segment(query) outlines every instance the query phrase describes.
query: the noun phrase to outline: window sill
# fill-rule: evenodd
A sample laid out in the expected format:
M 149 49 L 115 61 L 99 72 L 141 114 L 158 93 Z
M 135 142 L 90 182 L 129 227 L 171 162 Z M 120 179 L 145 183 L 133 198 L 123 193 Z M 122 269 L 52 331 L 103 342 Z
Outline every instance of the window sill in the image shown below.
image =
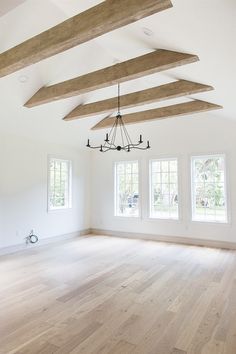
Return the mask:
M 182 220 L 179 218 L 161 218 L 151 217 L 147 217 L 146 220 L 148 221 L 155 222 L 159 221 L 163 222 L 164 221 L 169 222 L 173 222 L 180 223 Z
M 211 220 L 213 221 L 207 220 L 206 221 L 202 220 L 192 219 L 191 221 L 192 223 L 196 223 L 206 225 L 204 224 L 215 225 L 213 224 L 219 225 L 226 226 L 230 225 L 230 222 L 228 221 L 223 221 Z
M 141 216 L 132 216 L 126 215 L 128 216 L 122 215 L 114 215 L 114 218 L 123 219 L 137 219 L 135 220 L 141 219 Z
M 62 208 L 48 209 L 47 212 L 50 213 L 60 212 L 64 212 L 72 210 L 72 207 L 65 207 L 67 208 Z

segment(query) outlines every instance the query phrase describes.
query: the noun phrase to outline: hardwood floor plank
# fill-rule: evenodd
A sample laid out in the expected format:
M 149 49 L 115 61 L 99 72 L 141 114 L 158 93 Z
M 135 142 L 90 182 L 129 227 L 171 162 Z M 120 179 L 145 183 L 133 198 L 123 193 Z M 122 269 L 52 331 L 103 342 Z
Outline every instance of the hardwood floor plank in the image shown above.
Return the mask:
M 173 348 L 172 352 L 169 354 L 187 354 L 187 352 L 176 348 Z
M 119 341 L 109 352 L 109 354 L 122 354 L 127 353 L 125 354 L 133 353 L 135 346 L 129 343 L 124 341 Z
M 236 251 L 231 251 L 190 246 L 168 244 L 149 241 L 133 240 L 101 236 L 88 236 L 45 246 L 14 254 L 0 257 L 1 286 L 0 291 L 0 354 L 115 354 L 120 353 L 131 354 L 236 354 Z
M 95 322 L 94 322 L 90 324 L 79 333 L 78 333 L 67 341 L 65 344 L 65 345 L 58 349 L 56 353 L 59 354 L 67 354 L 71 352 L 74 349 L 81 343 L 87 339 L 89 337 L 100 327 L 101 327 L 101 323 Z
M 56 353 L 59 348 L 56 346 L 50 343 L 45 342 L 41 337 L 41 340 L 37 342 L 38 341 L 34 341 L 29 344 L 30 345 L 24 346 L 21 350 L 14 352 L 17 354 L 38 354 L 36 353 L 45 354 L 52 354 Z

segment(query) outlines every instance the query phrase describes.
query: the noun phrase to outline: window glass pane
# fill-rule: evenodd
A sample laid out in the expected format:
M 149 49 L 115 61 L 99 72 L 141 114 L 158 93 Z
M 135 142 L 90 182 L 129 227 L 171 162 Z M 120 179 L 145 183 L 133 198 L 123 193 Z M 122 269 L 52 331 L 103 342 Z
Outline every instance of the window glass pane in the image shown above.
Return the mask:
M 153 172 L 153 173 L 158 172 L 160 172 L 160 167 L 161 169 L 160 164 L 161 164 L 160 161 L 157 161 L 153 162 L 152 168 Z
M 133 166 L 133 171 L 131 172 L 138 174 L 138 163 L 133 163 L 132 168 Z
M 117 164 L 117 170 L 119 174 L 124 174 L 124 165 L 122 164 Z
M 139 184 L 138 165 L 138 161 L 132 162 L 122 162 L 116 163 L 115 168 L 115 199 L 116 201 L 115 206 L 116 210 L 115 211 L 115 215 L 120 216 L 132 216 L 137 217 L 139 214 Z
M 170 172 L 177 172 L 177 160 L 172 160 L 174 161 L 170 161 L 169 164 L 170 168 Z
M 169 162 L 167 161 L 162 161 L 161 164 L 161 168 L 162 172 L 168 172 L 169 168 Z
M 170 159 L 166 160 L 154 160 L 150 161 L 150 216 L 155 218 L 178 219 L 179 215 L 178 210 L 178 165 L 176 159 Z
M 223 156 L 214 156 L 206 157 L 194 157 L 192 160 L 192 204 L 193 220 L 202 221 L 214 221 L 227 222 L 226 194 L 225 175 L 225 162 Z
M 178 181 L 178 177 L 177 173 L 170 172 L 169 175 L 169 183 L 177 183 Z
M 133 179 L 132 177 L 133 184 L 138 184 L 138 174 L 133 174 Z
M 49 164 L 49 175 L 50 173 L 49 180 L 49 209 L 66 208 L 70 207 L 70 170 L 71 162 L 66 160 L 55 159 L 51 158 Z
M 167 183 L 168 185 L 169 181 L 169 173 L 162 173 L 161 176 L 162 183 Z
M 126 174 L 128 174 L 132 173 L 132 164 L 130 163 L 126 163 L 125 170 Z

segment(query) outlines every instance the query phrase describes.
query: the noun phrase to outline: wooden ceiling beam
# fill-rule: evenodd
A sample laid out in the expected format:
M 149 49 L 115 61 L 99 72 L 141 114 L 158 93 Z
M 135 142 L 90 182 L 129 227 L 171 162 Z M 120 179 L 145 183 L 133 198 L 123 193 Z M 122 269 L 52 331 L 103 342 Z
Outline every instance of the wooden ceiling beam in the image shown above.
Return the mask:
M 45 31 L 34 37 L 29 39 L 22 43 L 0 54 L 0 77 L 8 75 L 16 71 L 62 52 L 114 30 L 156 13 L 172 7 L 171 0 L 107 0 L 69 19 L 50 29 Z
M 184 80 L 179 80 L 174 82 L 141 91 L 128 94 L 124 95 L 120 97 L 120 107 L 123 109 L 135 107 L 142 105 L 166 100 L 189 95 L 208 91 L 213 90 L 212 86 L 202 84 Z M 99 114 L 110 113 L 110 114 L 114 113 L 117 109 L 117 98 L 116 97 L 109 99 L 78 106 L 62 119 L 69 121 L 86 117 L 93 116 Z
M 129 114 L 123 116 L 123 120 L 125 124 L 134 124 L 143 122 L 148 121 L 159 120 L 174 117 L 186 115 L 190 115 L 196 113 L 204 112 L 212 110 L 220 109 L 223 107 L 218 105 L 203 101 L 198 100 L 194 100 L 186 103 L 182 103 L 165 107 L 150 110 Z M 115 117 L 109 117 L 104 119 L 94 126 L 91 130 L 96 130 L 100 129 L 109 128 L 113 125 Z
M 63 99 L 90 92 L 99 89 L 130 80 L 135 79 L 179 66 L 195 62 L 199 60 L 197 56 L 189 54 L 160 49 L 142 56 L 123 62 L 114 65 L 97 71 L 86 74 L 82 76 L 46 87 L 41 88 L 25 105 L 27 107 L 32 107 L 54 101 Z

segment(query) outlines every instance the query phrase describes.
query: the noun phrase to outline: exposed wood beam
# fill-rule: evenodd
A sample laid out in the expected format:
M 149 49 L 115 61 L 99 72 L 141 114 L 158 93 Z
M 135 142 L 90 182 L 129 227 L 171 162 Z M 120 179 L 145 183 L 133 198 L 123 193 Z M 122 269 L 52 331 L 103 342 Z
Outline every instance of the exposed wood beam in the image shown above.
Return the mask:
M 135 113 L 129 114 L 123 116 L 123 120 L 125 124 L 133 124 L 142 122 L 146 121 L 159 120 L 177 116 L 182 116 L 184 115 L 198 113 L 222 108 L 222 106 L 203 101 L 197 100 L 192 101 L 169 106 Z M 104 119 L 94 126 L 91 130 L 95 130 L 112 127 L 115 117 L 109 117 Z
M 152 103 L 175 98 L 208 91 L 213 89 L 213 87 L 206 85 L 189 81 L 184 80 L 180 80 L 174 82 L 141 91 L 128 94 L 124 95 L 120 97 L 120 106 L 124 109 Z M 72 111 L 64 118 L 65 121 L 69 121 L 77 119 L 97 115 L 95 114 L 113 113 L 117 108 L 117 98 L 112 98 L 106 100 L 100 101 L 78 106 Z
M 27 107 L 32 107 L 57 100 L 63 99 L 82 94 L 116 84 L 118 82 L 123 82 L 144 76 L 173 68 L 179 66 L 195 62 L 195 61 L 199 60 L 197 56 L 189 54 L 165 50 L 160 49 L 145 55 L 120 63 L 114 65 L 82 76 L 66 81 L 46 87 L 41 88 L 25 105 Z
M 116 29 L 141 19 L 172 7 L 171 0 L 106 0 L 96 6 L 91 8 L 36 36 L 8 50 L 0 55 L 0 77 L 8 75 L 16 71 L 33 64 L 95 38 Z

